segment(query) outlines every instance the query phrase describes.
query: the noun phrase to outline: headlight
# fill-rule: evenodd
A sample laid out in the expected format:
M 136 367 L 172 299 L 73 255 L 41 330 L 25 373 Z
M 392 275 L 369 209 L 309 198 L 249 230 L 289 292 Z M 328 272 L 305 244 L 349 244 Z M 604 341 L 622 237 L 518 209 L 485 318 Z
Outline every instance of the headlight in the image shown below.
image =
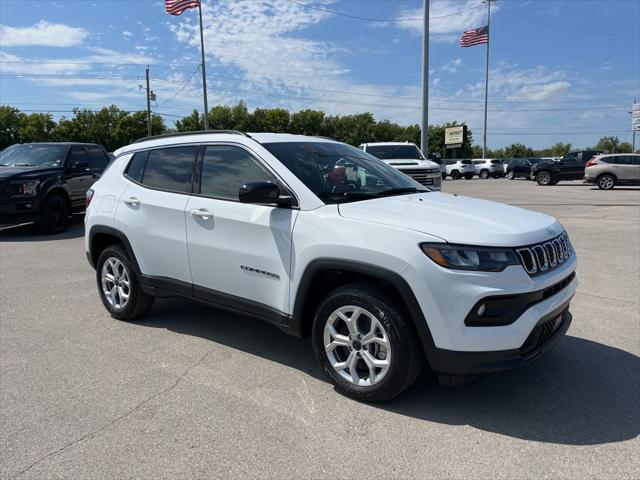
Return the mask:
M 461 245 L 437 244 L 423 243 L 420 246 L 424 253 L 433 261 L 439 265 L 446 268 L 461 270 L 484 271 L 503 271 L 507 266 L 520 264 L 516 255 L 511 249 L 481 247 Z
M 37 188 L 39 181 L 33 180 L 35 181 L 28 181 L 20 183 L 13 185 L 13 196 L 35 196 Z

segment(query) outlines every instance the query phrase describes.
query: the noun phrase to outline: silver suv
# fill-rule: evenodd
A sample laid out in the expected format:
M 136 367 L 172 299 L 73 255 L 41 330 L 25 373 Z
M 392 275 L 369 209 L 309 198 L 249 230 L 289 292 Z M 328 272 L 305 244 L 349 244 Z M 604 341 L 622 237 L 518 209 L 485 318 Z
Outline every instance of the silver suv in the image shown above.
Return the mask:
M 505 175 L 505 173 L 502 160 L 494 159 L 472 159 L 475 168 L 475 172 L 480 178 L 485 179 L 492 177 L 497 178 L 501 177 Z
M 585 169 L 583 183 L 587 183 L 596 184 L 600 189 L 605 190 L 613 189 L 617 185 L 640 185 L 640 154 L 602 154 L 596 156 L 587 162 Z

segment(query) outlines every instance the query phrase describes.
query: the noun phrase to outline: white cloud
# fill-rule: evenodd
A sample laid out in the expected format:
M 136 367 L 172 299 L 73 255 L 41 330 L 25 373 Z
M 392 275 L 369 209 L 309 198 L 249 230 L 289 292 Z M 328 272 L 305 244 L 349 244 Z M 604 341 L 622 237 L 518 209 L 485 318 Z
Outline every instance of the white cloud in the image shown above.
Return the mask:
M 129 31 L 125 30 L 121 32 L 123 33 L 122 34 L 125 39 L 127 39 L 133 36 L 133 33 Z
M 89 35 L 88 31 L 82 28 L 69 26 L 64 24 L 50 23 L 43 20 L 29 27 L 12 27 L 5 25 L 0 25 L 0 45 L 3 47 L 26 46 L 37 46 L 70 47 L 79 45 Z
M 455 42 L 464 31 L 486 25 L 487 21 L 486 7 L 476 0 L 433 0 L 430 4 L 430 20 L 429 25 L 431 41 L 440 42 Z M 402 8 L 396 16 L 396 22 L 390 22 L 385 25 L 394 26 L 406 30 L 415 35 L 422 35 L 423 31 L 423 7 L 419 6 L 414 8 Z M 494 4 L 493 11 L 499 10 L 499 5 Z
M 532 101 L 542 101 L 553 98 L 568 92 L 571 86 L 571 83 L 564 81 L 556 81 L 558 82 L 540 83 L 541 84 L 526 85 L 521 88 L 508 98 Z
M 450 73 L 453 73 L 457 72 L 462 62 L 462 58 L 456 58 L 451 60 L 441 67 L 440 70 Z

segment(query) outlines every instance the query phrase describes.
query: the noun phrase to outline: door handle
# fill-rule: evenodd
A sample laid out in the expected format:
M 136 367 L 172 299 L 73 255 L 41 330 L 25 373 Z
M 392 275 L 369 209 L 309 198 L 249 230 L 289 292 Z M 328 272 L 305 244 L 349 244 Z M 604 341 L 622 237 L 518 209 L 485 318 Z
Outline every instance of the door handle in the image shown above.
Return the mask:
M 124 203 L 131 206 L 138 206 L 140 205 L 140 201 L 135 197 L 129 197 L 129 198 L 124 200 Z
M 210 218 L 213 218 L 213 213 L 212 213 L 205 209 L 195 210 L 197 209 L 192 209 L 190 212 L 192 216 L 201 218 L 204 220 L 206 220 Z

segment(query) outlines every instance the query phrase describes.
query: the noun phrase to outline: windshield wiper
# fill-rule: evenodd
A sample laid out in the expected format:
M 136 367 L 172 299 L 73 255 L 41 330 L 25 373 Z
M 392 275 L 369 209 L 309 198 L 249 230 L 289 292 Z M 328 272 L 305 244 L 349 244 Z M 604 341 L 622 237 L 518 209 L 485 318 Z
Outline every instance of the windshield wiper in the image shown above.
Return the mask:
M 382 191 L 376 194 L 376 196 L 386 196 L 399 195 L 409 193 L 420 193 L 432 191 L 427 189 L 419 189 L 415 187 L 397 187 L 399 188 L 394 188 Z
M 376 198 L 377 195 L 375 194 L 363 192 L 350 192 L 319 192 L 315 194 L 321 199 L 326 198 L 330 198 L 338 200 L 363 200 Z

